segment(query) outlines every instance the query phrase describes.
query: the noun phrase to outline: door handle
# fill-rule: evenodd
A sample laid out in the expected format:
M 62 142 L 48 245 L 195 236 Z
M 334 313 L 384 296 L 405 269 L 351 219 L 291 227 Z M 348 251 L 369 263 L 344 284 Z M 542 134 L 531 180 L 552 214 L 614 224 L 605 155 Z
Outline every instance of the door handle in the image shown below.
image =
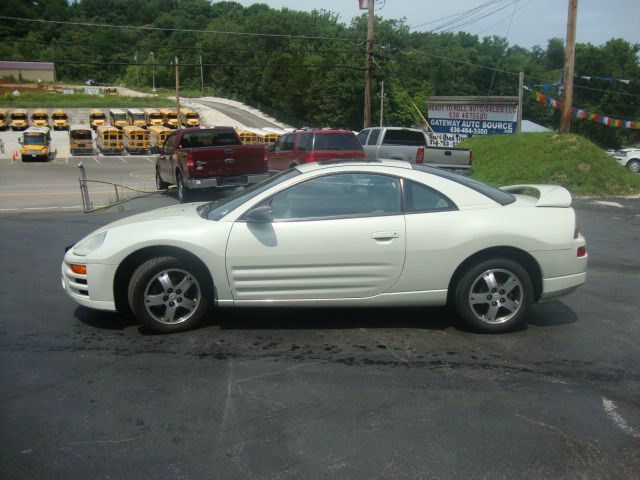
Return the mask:
M 399 238 L 400 234 L 396 231 L 388 231 L 384 232 L 377 232 L 372 235 L 373 240 L 378 240 L 382 241 L 387 240 L 391 240 L 395 238 Z

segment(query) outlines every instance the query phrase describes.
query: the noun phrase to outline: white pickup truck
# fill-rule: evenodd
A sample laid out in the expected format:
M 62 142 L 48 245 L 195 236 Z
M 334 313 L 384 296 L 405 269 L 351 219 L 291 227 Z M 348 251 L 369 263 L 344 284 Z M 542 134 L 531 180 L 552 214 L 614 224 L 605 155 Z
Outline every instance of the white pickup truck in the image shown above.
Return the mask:
M 419 129 L 399 127 L 371 127 L 363 130 L 356 135 L 362 146 L 368 159 L 391 159 L 402 160 L 412 163 L 424 164 L 449 170 L 467 175 L 471 173 L 473 155 L 471 150 L 460 148 L 438 147 L 428 146 L 427 138 L 425 132 Z
M 640 144 L 634 147 L 617 150 L 612 153 L 612 155 L 621 165 L 626 167 L 630 170 L 635 173 L 640 173 Z

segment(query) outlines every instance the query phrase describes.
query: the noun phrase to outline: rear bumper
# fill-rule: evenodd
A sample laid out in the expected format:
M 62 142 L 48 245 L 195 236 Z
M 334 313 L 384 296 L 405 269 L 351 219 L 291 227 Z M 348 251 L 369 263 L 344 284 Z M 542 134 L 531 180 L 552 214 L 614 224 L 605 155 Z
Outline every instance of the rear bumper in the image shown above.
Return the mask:
M 267 179 L 269 176 L 267 172 L 259 174 L 251 174 L 235 176 L 202 178 L 194 179 L 190 179 L 186 182 L 189 189 L 221 188 L 226 188 L 250 185 L 255 184 Z
M 572 292 L 586 282 L 586 272 L 554 278 L 543 279 L 543 293 L 539 301 L 540 302 L 546 302 L 568 294 Z

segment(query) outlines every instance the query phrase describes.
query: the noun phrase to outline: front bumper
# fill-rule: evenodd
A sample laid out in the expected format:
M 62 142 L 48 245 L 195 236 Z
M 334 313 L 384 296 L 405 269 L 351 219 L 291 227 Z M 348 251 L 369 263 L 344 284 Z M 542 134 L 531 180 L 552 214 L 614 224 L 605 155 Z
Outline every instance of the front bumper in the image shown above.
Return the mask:
M 219 188 L 227 188 L 250 185 L 262 182 L 270 176 L 266 172 L 262 174 L 253 174 L 236 176 L 220 177 L 215 177 L 192 179 L 187 180 L 187 188 L 192 189 Z
M 115 275 L 116 265 L 87 264 L 87 275 L 78 274 L 72 271 L 70 267 L 70 263 L 83 263 L 78 261 L 68 259 L 65 257 L 61 267 L 61 277 L 62 287 L 69 296 L 76 302 L 81 305 L 99 310 L 116 311 L 115 301 L 113 294 L 113 282 Z

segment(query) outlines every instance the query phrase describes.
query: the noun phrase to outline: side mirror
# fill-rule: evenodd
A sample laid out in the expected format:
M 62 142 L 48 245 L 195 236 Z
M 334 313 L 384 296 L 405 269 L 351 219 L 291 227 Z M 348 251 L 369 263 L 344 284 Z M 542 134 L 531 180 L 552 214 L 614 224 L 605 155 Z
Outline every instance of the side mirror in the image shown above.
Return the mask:
M 22 144 L 22 140 L 20 137 L 18 140 L 19 144 Z
M 268 204 L 254 208 L 245 214 L 245 219 L 247 223 L 271 223 L 273 220 L 273 216 L 271 208 Z

